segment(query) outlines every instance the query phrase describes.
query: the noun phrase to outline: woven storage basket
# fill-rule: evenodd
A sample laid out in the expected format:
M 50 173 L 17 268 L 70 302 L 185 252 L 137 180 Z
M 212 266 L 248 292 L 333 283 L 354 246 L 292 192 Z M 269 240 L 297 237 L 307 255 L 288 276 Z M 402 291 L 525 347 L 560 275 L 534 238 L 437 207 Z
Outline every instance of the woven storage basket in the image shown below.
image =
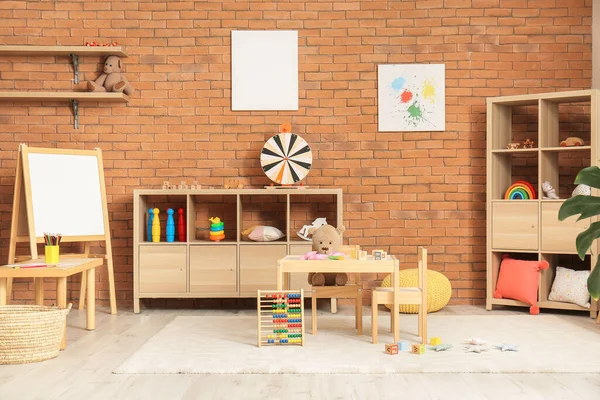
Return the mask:
M 0 364 L 16 364 L 37 362 L 57 357 L 60 350 L 60 345 L 64 331 L 65 319 L 73 304 L 69 304 L 66 310 L 48 306 L 16 305 L 0 306 Z

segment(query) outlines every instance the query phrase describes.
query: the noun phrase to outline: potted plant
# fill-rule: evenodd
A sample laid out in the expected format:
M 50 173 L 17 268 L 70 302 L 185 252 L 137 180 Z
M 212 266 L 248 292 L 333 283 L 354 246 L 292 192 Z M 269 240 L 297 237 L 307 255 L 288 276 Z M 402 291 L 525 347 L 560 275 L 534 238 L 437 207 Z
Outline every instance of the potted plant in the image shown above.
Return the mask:
M 577 195 L 566 200 L 560 208 L 558 217 L 560 221 L 575 215 L 579 215 L 578 221 L 584 219 L 600 215 L 600 197 L 592 196 Z M 588 251 L 596 239 L 600 238 L 600 221 L 590 224 L 589 228 L 579 234 L 576 239 L 576 245 L 577 253 L 582 261 Z M 584 169 L 579 172 L 575 180 L 575 184 L 584 184 L 600 190 L 600 169 L 596 166 L 592 166 Z M 587 281 L 588 290 L 593 300 L 597 301 L 600 297 L 600 256 L 598 259 Z M 598 320 L 600 323 L 600 314 Z

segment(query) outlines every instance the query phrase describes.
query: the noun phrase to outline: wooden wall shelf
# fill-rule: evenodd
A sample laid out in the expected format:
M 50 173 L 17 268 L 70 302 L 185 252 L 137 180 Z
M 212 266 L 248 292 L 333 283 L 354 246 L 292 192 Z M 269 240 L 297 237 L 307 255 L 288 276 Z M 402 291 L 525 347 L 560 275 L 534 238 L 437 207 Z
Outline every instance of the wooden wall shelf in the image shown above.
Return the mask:
M 13 45 L 7 45 L 5 46 L 0 46 L 0 56 L 70 56 L 74 54 L 80 56 L 89 56 L 116 55 L 123 58 L 128 57 L 122 46 L 52 46 Z
M 123 93 L 105 92 L 68 92 L 64 91 L 58 92 L 38 92 L 30 91 L 26 92 L 14 91 L 2 91 L 0 94 L 0 101 L 70 101 L 73 109 L 74 117 L 74 125 L 75 129 L 79 128 L 78 114 L 80 101 L 87 102 L 128 102 L 129 97 Z

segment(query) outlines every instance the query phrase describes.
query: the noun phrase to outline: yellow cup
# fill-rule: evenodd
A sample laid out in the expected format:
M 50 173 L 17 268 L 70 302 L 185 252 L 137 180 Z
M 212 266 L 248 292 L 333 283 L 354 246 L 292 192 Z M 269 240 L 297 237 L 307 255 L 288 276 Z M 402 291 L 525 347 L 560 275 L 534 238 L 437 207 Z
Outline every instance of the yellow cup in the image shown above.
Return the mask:
M 54 265 L 59 263 L 59 248 L 58 244 L 53 246 L 45 246 L 45 260 L 46 264 L 50 265 Z

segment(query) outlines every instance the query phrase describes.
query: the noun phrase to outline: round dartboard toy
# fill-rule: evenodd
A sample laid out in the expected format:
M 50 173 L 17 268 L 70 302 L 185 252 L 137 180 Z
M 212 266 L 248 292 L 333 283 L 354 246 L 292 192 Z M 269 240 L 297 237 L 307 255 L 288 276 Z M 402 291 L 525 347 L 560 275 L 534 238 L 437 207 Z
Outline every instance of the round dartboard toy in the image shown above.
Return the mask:
M 261 152 L 260 160 L 262 168 L 267 177 L 276 183 L 283 185 L 291 185 L 300 181 L 306 177 L 312 165 L 312 152 L 308 144 L 304 139 L 297 135 L 289 132 L 284 132 L 271 137 L 265 144 Z

